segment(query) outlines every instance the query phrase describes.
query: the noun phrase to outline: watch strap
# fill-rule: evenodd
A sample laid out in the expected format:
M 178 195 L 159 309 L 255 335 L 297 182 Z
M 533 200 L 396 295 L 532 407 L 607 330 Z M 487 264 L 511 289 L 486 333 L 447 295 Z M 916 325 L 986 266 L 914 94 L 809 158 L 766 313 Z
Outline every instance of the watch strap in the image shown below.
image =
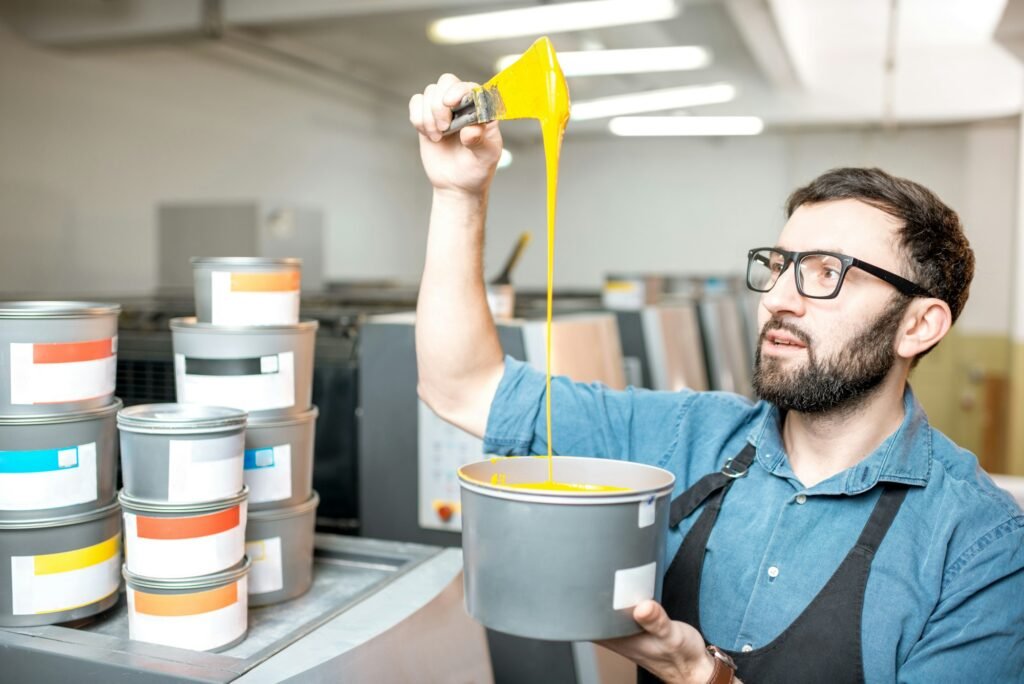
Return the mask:
M 714 660 L 714 668 L 707 684 L 731 684 L 735 671 L 735 665 L 731 657 L 716 646 L 708 645 L 707 650 Z

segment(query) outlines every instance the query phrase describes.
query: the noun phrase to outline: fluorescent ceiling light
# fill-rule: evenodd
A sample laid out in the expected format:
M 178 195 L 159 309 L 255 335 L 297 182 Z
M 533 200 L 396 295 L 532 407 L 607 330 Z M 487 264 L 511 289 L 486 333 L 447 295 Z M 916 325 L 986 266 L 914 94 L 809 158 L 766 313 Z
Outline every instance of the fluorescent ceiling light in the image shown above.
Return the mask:
M 428 28 L 428 36 L 434 43 L 455 44 L 531 35 L 539 35 L 665 20 L 675 17 L 679 11 L 675 0 L 591 0 L 589 1 L 560 3 L 519 9 L 498 11 L 444 18 L 431 23 Z
M 764 127 L 763 122 L 760 118 L 752 116 L 649 116 L 647 117 L 617 117 L 610 120 L 609 129 L 613 134 L 621 136 L 713 136 L 756 135 L 762 132 Z
M 708 85 L 679 87 L 607 97 L 574 103 L 571 107 L 571 120 L 582 120 L 680 108 L 728 102 L 735 98 L 736 90 L 732 85 L 725 83 Z
M 513 161 L 513 156 L 507 148 L 503 148 L 501 152 L 499 160 L 497 165 L 497 169 L 502 169 L 507 167 L 511 165 Z
M 606 50 L 593 50 L 558 53 L 558 60 L 565 77 L 663 72 L 690 70 L 704 68 L 711 62 L 709 50 L 699 46 L 678 46 L 674 47 Z M 520 57 L 520 55 L 508 55 L 499 59 L 495 69 L 500 72 Z

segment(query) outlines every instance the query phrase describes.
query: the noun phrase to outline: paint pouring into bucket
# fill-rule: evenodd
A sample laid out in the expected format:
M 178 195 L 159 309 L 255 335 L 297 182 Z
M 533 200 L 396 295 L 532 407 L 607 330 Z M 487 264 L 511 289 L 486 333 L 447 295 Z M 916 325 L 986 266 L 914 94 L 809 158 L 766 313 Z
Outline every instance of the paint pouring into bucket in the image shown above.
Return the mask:
M 308 500 L 298 505 L 285 508 L 250 512 L 246 533 L 246 553 L 253 563 L 249 581 L 249 606 L 267 605 L 295 598 L 309 590 L 313 580 L 313 559 L 316 510 L 319 503 L 319 495 L 314 491 Z
M 201 577 L 177 579 L 157 579 L 140 576 L 125 568 L 123 572 L 126 582 L 130 638 L 134 640 L 201 651 L 220 651 L 228 649 L 245 639 L 248 623 L 247 580 L 250 564 L 246 557 L 238 564 L 221 572 Z
M 109 504 L 116 495 L 117 441 L 115 415 L 121 407 L 121 401 L 115 400 L 107 406 L 82 412 L 28 416 L 0 416 L 0 521 L 30 520 L 42 517 L 61 516 L 87 512 Z
M 175 318 L 170 321 L 174 354 L 176 390 L 179 403 L 224 406 L 250 411 L 251 417 L 287 416 L 300 414 L 311 407 L 313 362 L 317 321 L 304 321 L 295 325 L 248 327 L 232 327 L 200 323 L 194 318 Z
M 294 417 L 276 418 L 253 417 L 246 428 L 245 442 L 244 479 L 250 490 L 249 509 L 253 511 L 295 506 L 310 500 L 312 485 L 315 430 L 319 410 L 315 407 Z
M 243 410 L 221 407 L 170 403 L 131 406 L 117 413 L 117 422 L 120 432 L 122 472 L 125 492 L 128 496 L 153 502 L 194 503 L 221 499 L 235 495 L 242 490 L 245 432 L 247 416 Z
M 115 502 L 99 509 L 74 515 L 14 521 L 0 521 L 0 627 L 47 625 L 72 621 L 92 616 L 114 605 L 117 601 L 120 584 L 121 546 L 120 506 Z
M 119 496 L 124 512 L 126 567 L 133 574 L 156 579 L 190 578 L 220 572 L 238 564 L 244 556 L 245 532 L 247 514 L 246 503 L 248 488 L 233 496 L 212 502 L 183 504 L 149 501 L 132 497 L 122 491 Z
M 579 641 L 618 638 L 642 631 L 632 617 L 632 608 L 645 599 L 660 600 L 670 495 L 676 478 L 660 468 L 624 461 L 578 457 L 553 457 L 558 482 L 612 482 L 628 491 L 579 491 L 571 493 L 547 490 L 519 489 L 514 486 L 546 481 L 548 469 L 547 458 L 496 458 L 463 466 L 458 472 L 461 491 L 465 592 L 468 613 L 485 626 L 511 635 L 548 640 Z
M 233 326 L 294 325 L 299 322 L 301 278 L 301 260 L 295 258 L 229 257 L 197 257 L 192 259 L 197 322 Z
M 101 408 L 110 404 L 114 391 L 116 374 L 117 324 L 120 306 L 115 304 L 57 301 L 0 302 L 0 415 L 7 416 L 78 412 Z

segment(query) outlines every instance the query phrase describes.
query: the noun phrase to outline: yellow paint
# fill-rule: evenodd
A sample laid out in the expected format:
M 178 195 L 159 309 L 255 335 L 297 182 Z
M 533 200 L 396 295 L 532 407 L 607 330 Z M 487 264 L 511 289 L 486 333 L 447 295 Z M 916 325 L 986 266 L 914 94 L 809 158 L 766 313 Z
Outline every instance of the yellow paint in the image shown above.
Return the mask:
M 89 567 L 104 562 L 120 552 L 120 533 L 103 542 L 85 548 L 64 552 L 34 556 L 34 575 L 41 575 L 62 573 Z

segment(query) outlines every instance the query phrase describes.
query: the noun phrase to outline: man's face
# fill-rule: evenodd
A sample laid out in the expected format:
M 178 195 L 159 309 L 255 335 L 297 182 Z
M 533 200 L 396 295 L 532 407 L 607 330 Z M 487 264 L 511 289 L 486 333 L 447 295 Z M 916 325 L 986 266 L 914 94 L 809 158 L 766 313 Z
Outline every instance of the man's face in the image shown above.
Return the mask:
M 797 292 L 793 271 L 796 265 L 790 265 L 770 292 L 762 294 L 758 315 L 761 332 L 755 357 L 754 393 L 786 410 L 817 413 L 852 407 L 881 383 L 897 361 L 893 345 L 907 302 L 891 285 L 859 269 L 850 268 L 838 296 L 833 299 L 808 299 Z M 898 221 L 882 211 L 853 199 L 800 206 L 792 215 L 780 235 L 778 247 L 794 251 L 826 250 L 853 256 L 893 272 L 907 275 L 896 253 Z

